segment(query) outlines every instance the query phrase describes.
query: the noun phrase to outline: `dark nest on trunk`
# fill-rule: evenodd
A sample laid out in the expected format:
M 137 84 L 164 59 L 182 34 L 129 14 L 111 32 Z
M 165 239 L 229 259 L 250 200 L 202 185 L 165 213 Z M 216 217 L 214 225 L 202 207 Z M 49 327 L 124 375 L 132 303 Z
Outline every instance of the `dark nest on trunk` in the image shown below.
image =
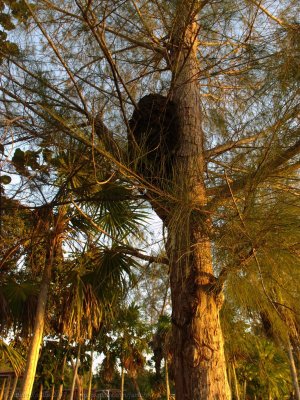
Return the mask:
M 174 102 L 159 94 L 150 94 L 142 97 L 138 104 L 138 108 L 133 113 L 132 118 L 129 123 L 131 131 L 129 138 L 129 152 L 130 160 L 134 167 L 135 171 L 151 184 L 163 190 L 168 188 L 172 180 L 173 174 L 173 168 L 178 141 L 178 122 L 176 106 Z

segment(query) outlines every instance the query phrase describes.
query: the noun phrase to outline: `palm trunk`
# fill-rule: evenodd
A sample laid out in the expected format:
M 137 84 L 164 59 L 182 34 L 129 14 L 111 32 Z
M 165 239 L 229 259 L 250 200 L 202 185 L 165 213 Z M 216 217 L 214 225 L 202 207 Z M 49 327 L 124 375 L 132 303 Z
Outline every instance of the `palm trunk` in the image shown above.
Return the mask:
M 245 379 L 243 387 L 243 400 L 246 400 L 247 394 L 247 382 Z
M 74 369 L 72 384 L 70 395 L 70 399 L 68 400 L 73 400 L 75 388 L 75 386 L 77 379 L 77 374 L 80 361 L 80 353 L 81 347 L 79 344 L 78 349 L 78 350 L 76 362 Z
M 54 399 L 55 389 L 55 385 L 52 385 L 51 391 L 51 395 L 50 400 L 53 400 Z
M 140 391 L 139 386 L 135 377 L 132 377 L 132 381 L 137 394 L 137 398 L 140 400 L 144 400 L 142 396 Z
M 77 400 L 82 400 L 83 398 L 83 389 L 82 378 L 78 375 L 78 371 L 77 369 L 76 381 L 78 393 Z
M 289 338 L 288 341 L 288 353 L 290 365 L 292 380 L 295 392 L 295 398 L 296 400 L 300 400 L 300 392 L 298 379 L 296 367 L 294 358 L 292 346 Z
M 123 365 L 121 368 L 121 387 L 120 400 L 124 400 L 124 381 L 125 373 Z
M 49 287 L 51 279 L 52 261 L 52 251 L 50 251 L 48 257 L 47 257 L 43 275 L 40 292 L 38 297 L 37 308 L 35 316 L 35 322 L 33 334 L 27 357 L 27 361 L 25 370 L 21 392 L 21 398 L 25 400 L 30 400 L 31 395 L 39 356 L 40 348 L 43 336 L 45 319 L 46 305 Z
M 93 377 L 93 350 L 91 350 L 91 358 L 90 371 L 89 378 L 88 389 L 87 400 L 91 400 L 92 383 Z
M 236 374 L 236 370 L 235 365 L 236 364 L 232 363 L 232 368 L 234 384 L 235 390 L 236 400 L 240 400 L 239 386 Z
M 66 354 L 63 359 L 63 362 L 61 374 L 61 379 L 58 391 L 58 396 L 57 400 L 61 400 L 63 393 L 63 384 L 64 376 L 66 361 Z
M 170 393 L 169 376 L 168 365 L 167 356 L 165 359 L 165 374 L 166 390 L 166 400 L 170 400 Z
M 16 375 L 13 383 L 12 389 L 10 395 L 9 400 L 13 400 L 14 396 L 17 386 L 19 378 L 18 375 Z
M 30 400 L 39 356 L 40 348 L 42 341 L 44 329 L 46 306 L 53 265 L 60 242 L 60 236 L 64 229 L 64 210 L 61 209 L 56 219 L 55 224 L 51 229 L 52 212 L 47 211 L 43 216 L 41 213 L 39 224 L 48 236 L 45 261 L 39 296 L 38 297 L 33 334 L 31 340 L 24 375 L 20 397 L 24 400 Z
M 43 396 L 43 384 L 40 384 L 39 393 L 38 400 L 42 400 Z
M 229 400 L 231 395 L 227 377 L 223 338 L 219 317 L 219 312 L 222 305 L 222 293 L 213 274 L 211 247 L 209 233 L 211 229 L 211 222 L 206 210 L 207 199 L 204 181 L 205 169 L 200 91 L 197 81 L 199 70 L 196 50 L 198 45 L 197 38 L 199 26 L 191 9 L 199 3 L 180 0 L 177 7 L 178 25 L 173 38 L 174 48 L 171 61 L 173 77 L 171 98 L 176 103 L 179 125 L 178 140 L 179 140 L 174 169 L 174 185 L 177 190 L 176 197 L 180 204 L 171 211 L 171 216 L 166 221 L 168 232 L 167 252 L 170 262 L 170 281 L 172 304 L 172 326 L 174 342 L 174 360 L 176 400 Z
M 0 395 L 0 400 L 3 400 L 4 393 L 6 384 L 6 378 L 4 378 L 2 383 Z
M 9 377 L 7 383 L 4 394 L 3 399 L 4 400 L 8 400 L 9 395 L 11 387 L 11 377 Z

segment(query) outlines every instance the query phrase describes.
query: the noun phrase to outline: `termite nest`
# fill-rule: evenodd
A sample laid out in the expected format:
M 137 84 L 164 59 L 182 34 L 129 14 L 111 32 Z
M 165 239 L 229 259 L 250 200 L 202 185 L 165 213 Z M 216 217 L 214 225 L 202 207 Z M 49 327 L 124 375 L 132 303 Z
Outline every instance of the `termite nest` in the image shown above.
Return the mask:
M 164 188 L 172 181 L 173 170 L 178 142 L 178 121 L 176 105 L 173 101 L 159 94 L 149 94 L 140 99 L 137 109 L 135 109 L 129 124 L 131 132 L 129 138 L 129 156 L 134 169 L 140 176 L 153 185 Z

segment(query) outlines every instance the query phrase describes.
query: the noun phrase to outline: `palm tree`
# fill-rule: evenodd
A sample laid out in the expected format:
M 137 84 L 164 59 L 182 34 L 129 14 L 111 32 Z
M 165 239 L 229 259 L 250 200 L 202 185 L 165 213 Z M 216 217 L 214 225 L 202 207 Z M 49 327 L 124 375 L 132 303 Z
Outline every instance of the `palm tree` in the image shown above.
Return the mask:
M 13 369 L 16 375 L 20 375 L 23 371 L 25 365 L 25 361 L 24 358 L 21 353 L 10 344 L 8 344 L 2 339 L 0 339 L 0 360 L 8 363 Z
M 44 236 L 44 243 L 46 251 L 44 265 L 38 298 L 33 332 L 27 357 L 27 362 L 24 375 L 21 392 L 21 396 L 25 399 L 30 399 L 36 371 L 40 349 L 43 337 L 46 311 L 46 307 L 48 296 L 48 292 L 52 277 L 52 271 L 58 257 L 61 253 L 62 235 L 64 234 L 66 225 L 65 209 L 59 209 L 58 213 L 55 217 L 50 208 L 50 214 L 46 207 L 46 212 L 41 214 L 38 222 L 36 234 Z
M 15 375 L 13 383 L 9 382 L 9 384 L 6 390 L 6 394 L 3 393 L 5 400 L 12 400 L 18 383 L 19 377 L 23 372 L 25 367 L 25 360 L 20 351 L 14 347 L 12 343 L 8 344 L 0 338 L 0 360 L 6 364 L 10 365 L 13 370 Z
M 291 391 L 291 381 L 288 363 L 288 358 L 284 350 L 283 346 L 271 339 L 265 337 L 263 328 L 259 319 L 254 313 L 250 315 L 235 307 L 234 303 L 225 303 L 222 313 L 222 325 L 224 330 L 226 341 L 226 356 L 229 380 L 234 400 L 243 400 L 249 396 L 253 399 L 256 394 L 259 398 L 282 399 L 288 399 Z
M 297 321 L 297 311 L 292 308 L 287 299 L 282 296 L 280 290 L 274 287 L 272 293 L 272 299 L 276 313 L 269 312 L 269 310 L 261 311 L 259 315 L 261 320 L 262 326 L 267 337 L 284 348 L 285 348 L 289 360 L 291 377 L 293 384 L 296 399 L 300 400 L 300 391 L 297 370 L 294 355 L 292 343 L 294 343 L 296 347 L 299 346 L 299 321 Z
M 167 400 L 169 400 L 170 396 L 169 371 L 169 364 L 171 360 L 172 356 L 171 343 L 171 321 L 169 316 L 165 315 L 161 315 L 156 325 L 156 329 L 153 336 L 151 343 L 151 347 L 153 351 L 154 355 L 152 357 L 155 363 L 155 374 L 158 386 L 162 378 L 161 373 L 161 363 L 164 359 L 165 371 L 165 378 L 166 396 Z
M 104 176 L 93 176 L 93 167 L 82 146 L 67 140 L 66 149 L 62 150 L 62 142 L 58 146 L 59 150 L 55 153 L 47 149 L 47 158 L 45 155 L 43 166 L 36 164 L 33 168 L 52 168 L 55 172 L 53 183 L 58 190 L 52 202 L 47 206 L 37 208 L 35 212 L 30 213 L 30 217 L 36 224 L 31 231 L 31 248 L 26 257 L 26 267 L 37 276 L 39 272 L 42 276 L 37 301 L 36 315 L 27 320 L 35 323 L 25 371 L 22 392 L 24 398 L 30 398 L 41 342 L 43 336 L 48 293 L 55 268 L 55 278 L 64 279 L 67 288 L 74 289 L 74 293 L 70 290 L 63 294 L 69 302 L 63 302 L 56 308 L 56 312 L 65 312 L 61 330 L 70 337 L 81 338 L 91 338 L 93 329 L 99 329 L 105 304 L 112 303 L 112 298 L 106 301 L 105 297 L 110 293 L 119 296 L 116 287 L 126 287 L 128 281 L 125 275 L 132 276 L 131 269 L 137 264 L 126 252 L 128 235 L 137 235 L 139 231 L 137 227 L 144 215 L 131 200 L 131 191 L 121 182 L 113 181 L 99 187 L 98 180 L 102 180 Z M 78 263 L 66 262 L 65 267 L 70 269 L 67 274 L 59 264 L 63 259 L 62 239 L 68 224 L 69 232 L 75 243 L 82 239 L 81 235 L 86 237 L 87 242 L 96 242 L 103 238 L 107 245 L 100 250 L 95 251 L 88 245 L 84 245 L 82 250 L 75 244 L 73 253 L 82 253 L 81 260 L 76 256 Z M 20 174 L 30 181 L 33 164 L 22 150 L 17 149 L 14 156 L 14 164 Z M 58 201 L 71 202 L 65 195 L 68 191 L 72 191 L 75 202 L 70 208 L 54 206 Z M 107 174 L 109 164 L 98 158 L 93 160 L 104 166 L 100 173 Z M 11 261 L 10 254 L 16 255 L 16 251 L 5 252 L 3 262 Z M 77 197 L 81 199 L 82 209 L 78 207 L 79 201 Z M 87 198 L 88 204 L 82 198 Z M 56 298 L 60 302 L 62 297 Z M 58 314 L 56 320 L 60 319 Z M 98 281 L 96 285 L 95 277 Z
M 121 397 L 123 396 L 124 384 L 124 376 L 125 370 L 131 379 L 134 387 L 137 393 L 138 398 L 142 400 L 142 395 L 140 391 L 137 379 L 138 375 L 143 369 L 145 362 L 145 354 L 148 350 L 149 336 L 150 335 L 149 328 L 140 319 L 139 307 L 133 303 L 128 306 L 124 305 L 120 307 L 113 323 L 112 334 L 117 338 L 112 340 L 111 346 L 112 352 L 115 356 L 111 361 L 119 359 L 121 370 Z

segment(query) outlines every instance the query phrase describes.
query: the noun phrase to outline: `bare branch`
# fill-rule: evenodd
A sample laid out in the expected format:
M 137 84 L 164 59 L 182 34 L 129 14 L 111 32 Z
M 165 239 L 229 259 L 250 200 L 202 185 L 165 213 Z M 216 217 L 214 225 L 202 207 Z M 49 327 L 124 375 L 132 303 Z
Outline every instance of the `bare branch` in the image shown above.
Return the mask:
M 205 157 L 207 160 L 215 156 L 222 154 L 227 151 L 231 150 L 231 149 L 239 147 L 245 144 L 251 143 L 257 139 L 263 134 L 261 133 L 255 135 L 235 141 L 231 141 L 221 145 L 215 147 L 209 150 L 205 151 Z

